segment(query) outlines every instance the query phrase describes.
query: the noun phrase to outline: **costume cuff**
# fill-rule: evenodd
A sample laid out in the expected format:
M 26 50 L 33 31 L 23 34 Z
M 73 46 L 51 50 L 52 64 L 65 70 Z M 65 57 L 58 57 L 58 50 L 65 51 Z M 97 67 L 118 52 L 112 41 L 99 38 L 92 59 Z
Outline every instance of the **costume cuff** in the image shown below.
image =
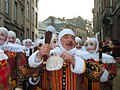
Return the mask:
M 83 59 L 79 57 L 74 57 L 75 59 L 75 63 L 74 68 L 72 64 L 71 66 L 71 71 L 78 74 L 84 73 L 86 68 L 85 65 L 85 63 Z
M 30 67 L 36 68 L 37 67 L 44 61 L 42 60 L 38 62 L 38 60 L 36 63 L 36 56 L 39 51 L 37 51 L 31 55 L 28 59 L 28 60 Z
M 100 79 L 100 82 L 104 82 L 108 80 L 108 76 L 109 74 L 107 70 L 105 69 L 103 74 Z
M 24 90 L 21 88 L 15 88 L 15 90 Z

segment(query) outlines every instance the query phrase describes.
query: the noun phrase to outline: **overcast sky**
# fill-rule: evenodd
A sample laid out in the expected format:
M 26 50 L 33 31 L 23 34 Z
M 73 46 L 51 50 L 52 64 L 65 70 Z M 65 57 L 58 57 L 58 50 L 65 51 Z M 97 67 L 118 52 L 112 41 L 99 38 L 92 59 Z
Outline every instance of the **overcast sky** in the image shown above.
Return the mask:
M 58 17 L 61 18 L 66 17 L 64 18 L 68 19 L 80 16 L 84 18 L 84 19 L 88 19 L 88 20 L 92 21 L 93 16 L 92 14 L 92 10 L 94 6 L 94 0 L 39 0 L 38 7 L 39 11 L 38 9 L 39 13 L 38 11 L 38 20 L 41 21 L 45 20 L 46 19 L 50 16 Z

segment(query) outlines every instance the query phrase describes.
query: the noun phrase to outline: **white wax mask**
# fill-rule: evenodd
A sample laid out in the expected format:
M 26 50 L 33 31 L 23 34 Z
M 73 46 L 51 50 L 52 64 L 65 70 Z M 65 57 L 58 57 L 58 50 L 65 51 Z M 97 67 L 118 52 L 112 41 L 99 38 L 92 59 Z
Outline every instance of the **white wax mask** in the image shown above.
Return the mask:
M 0 31 L 0 46 L 4 44 L 6 40 L 7 36 L 7 35 L 4 31 Z
M 32 42 L 28 41 L 26 41 L 25 44 L 26 47 L 28 47 L 32 46 Z
M 16 37 L 12 35 L 9 35 L 8 39 L 8 43 L 9 42 L 14 44 L 16 39 Z
M 93 53 L 95 52 L 96 48 L 96 43 L 92 41 L 88 41 L 87 43 L 86 41 L 85 47 L 88 52 L 92 54 Z

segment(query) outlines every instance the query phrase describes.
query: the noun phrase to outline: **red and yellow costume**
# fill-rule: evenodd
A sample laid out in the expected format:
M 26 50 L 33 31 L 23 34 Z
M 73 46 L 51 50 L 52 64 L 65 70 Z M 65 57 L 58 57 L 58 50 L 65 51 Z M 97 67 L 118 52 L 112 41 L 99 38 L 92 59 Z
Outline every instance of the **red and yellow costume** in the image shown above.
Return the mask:
M 86 61 L 94 64 L 88 66 L 90 67 L 87 68 L 91 68 L 90 71 L 91 69 L 91 74 L 93 75 L 85 75 L 84 79 L 84 83 L 86 90 L 88 90 L 89 87 L 89 90 L 100 90 L 105 87 L 101 84 L 105 84 L 104 85 L 108 83 L 110 79 L 111 80 L 112 80 L 116 74 L 116 67 L 115 63 L 103 63 L 101 64 L 97 61 L 92 60 L 94 59 L 90 59 Z M 103 82 L 100 81 L 101 78 L 104 72 L 102 72 L 99 70 L 101 66 L 102 67 L 103 67 L 108 71 L 109 75 L 107 78 L 107 81 Z M 93 66 L 94 68 L 92 71 Z M 98 65 L 98 67 L 95 66 Z M 105 86 L 106 88 L 108 87 L 106 86 Z M 109 89 L 104 89 L 107 90 Z
M 19 79 L 21 79 L 21 78 L 23 75 L 21 71 L 19 70 L 20 66 L 22 66 L 26 64 L 27 62 L 25 54 L 21 52 L 16 52 L 6 51 L 4 52 L 8 55 L 9 59 L 8 57 L 8 61 L 10 68 L 10 80 L 11 88 L 14 88 L 20 85 L 22 84 L 21 83 Z M 22 80 L 24 81 L 24 77 Z M 21 87 L 23 86 L 19 86 Z
M 66 67 L 63 66 L 60 70 L 54 71 L 44 71 L 43 75 L 42 76 L 42 90 L 84 90 L 83 82 L 82 79 L 83 79 L 82 74 L 78 75 L 80 74 L 76 74 L 72 72 L 71 72 L 70 68 L 70 64 L 68 63 L 67 62 Z
M 7 61 L 8 57 L 7 56 L 4 52 L 5 51 L 0 50 L 0 90 L 9 90 L 9 81 L 10 69 L 9 65 Z

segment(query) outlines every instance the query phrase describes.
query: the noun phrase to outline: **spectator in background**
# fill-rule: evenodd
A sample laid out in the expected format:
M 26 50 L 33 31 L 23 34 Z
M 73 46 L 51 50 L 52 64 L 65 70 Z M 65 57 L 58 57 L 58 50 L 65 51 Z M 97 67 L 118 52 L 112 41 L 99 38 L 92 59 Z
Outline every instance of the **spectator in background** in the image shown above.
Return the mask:
M 7 41 L 8 45 L 10 43 L 14 44 L 16 40 L 16 34 L 12 31 L 8 31 L 8 36 Z
M 105 45 L 107 46 L 102 47 L 102 52 L 107 54 L 111 54 L 110 53 L 112 49 L 108 46 L 110 45 Z
M 76 49 L 80 50 L 85 51 L 86 51 L 83 45 L 82 39 L 78 37 L 75 37 L 76 47 L 75 45 Z
M 116 46 L 119 46 L 120 44 L 120 42 L 119 41 L 114 39 L 110 39 L 109 44 L 108 44 L 110 48 L 112 48 Z
M 113 58 L 114 57 L 116 61 L 117 70 L 117 74 L 113 80 L 113 90 L 120 90 L 120 46 L 115 46 L 117 47 L 113 47 L 112 54 Z
M 15 43 L 16 44 L 17 44 L 21 45 L 21 42 L 19 38 L 16 38 Z

